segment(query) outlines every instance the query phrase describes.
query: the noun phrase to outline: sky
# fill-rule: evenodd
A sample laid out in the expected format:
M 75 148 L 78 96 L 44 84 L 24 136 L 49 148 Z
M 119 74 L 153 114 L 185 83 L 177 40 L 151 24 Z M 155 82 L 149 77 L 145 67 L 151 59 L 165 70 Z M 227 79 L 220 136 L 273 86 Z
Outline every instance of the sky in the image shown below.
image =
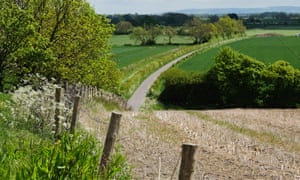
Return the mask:
M 296 6 L 300 7 L 300 0 L 87 0 L 95 9 L 97 13 L 102 14 L 125 14 L 129 13 L 134 14 L 134 13 L 143 14 L 159 14 L 167 12 L 173 12 L 177 10 L 190 9 L 196 9 L 219 8 L 259 8 L 263 7 L 284 6 Z

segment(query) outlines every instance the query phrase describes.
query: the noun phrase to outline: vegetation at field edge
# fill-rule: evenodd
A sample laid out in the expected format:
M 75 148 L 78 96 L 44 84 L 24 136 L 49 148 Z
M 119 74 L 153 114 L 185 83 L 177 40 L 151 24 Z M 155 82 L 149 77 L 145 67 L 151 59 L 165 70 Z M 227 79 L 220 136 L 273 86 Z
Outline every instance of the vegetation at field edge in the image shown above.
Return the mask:
M 127 163 L 125 158 L 118 149 L 112 156 L 110 163 L 106 170 L 99 171 L 98 166 L 102 149 L 99 141 L 94 137 L 81 129 L 77 129 L 75 134 L 68 133 L 70 126 L 70 114 L 71 110 L 65 107 L 65 104 L 58 104 L 54 102 L 54 91 L 55 85 L 45 82 L 44 85 L 35 89 L 30 86 L 25 86 L 18 89 L 12 94 L 6 94 L 0 93 L 0 166 L 0 179 L 113 179 L 117 177 L 123 179 L 131 179 L 131 168 Z M 54 138 L 53 129 L 55 127 L 54 118 L 54 113 L 58 107 L 61 113 L 60 119 L 63 123 L 63 130 L 58 139 Z
M 270 65 L 266 65 L 260 61 L 235 51 L 228 47 L 224 47 L 215 58 L 215 63 L 211 69 L 205 73 L 193 73 L 184 71 L 177 68 L 171 69 L 163 74 L 160 81 L 164 85 L 156 85 L 163 88 L 161 94 L 156 94 L 157 98 L 165 105 L 171 105 L 180 106 L 186 108 L 218 108 L 241 107 L 295 108 L 299 106 L 300 102 L 299 96 L 300 92 L 300 70 L 296 69 L 287 62 L 282 60 L 277 61 Z M 155 94 L 150 95 L 155 96 Z
M 183 70 L 191 72 L 206 72 L 212 67 L 214 63 L 213 59 L 218 53 L 219 49 L 225 47 L 223 46 L 228 46 L 238 51 L 261 61 L 268 65 L 269 64 L 273 63 L 278 60 L 284 60 L 288 62 L 296 68 L 300 69 L 300 51 L 299 53 L 300 38 L 295 36 L 278 36 L 274 37 L 254 37 L 235 42 L 221 46 L 216 47 L 200 53 L 185 61 L 179 64 L 178 67 Z

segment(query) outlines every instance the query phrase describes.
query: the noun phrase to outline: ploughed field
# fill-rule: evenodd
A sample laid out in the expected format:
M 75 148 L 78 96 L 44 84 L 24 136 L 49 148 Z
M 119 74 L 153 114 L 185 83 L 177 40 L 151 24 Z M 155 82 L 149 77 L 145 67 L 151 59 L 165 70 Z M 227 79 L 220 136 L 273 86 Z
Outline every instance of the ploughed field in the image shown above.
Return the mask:
M 214 58 L 217 54 L 220 48 L 227 46 L 231 47 L 231 48 L 256 59 L 265 63 L 270 64 L 278 60 L 284 60 L 288 62 L 296 68 L 300 69 L 300 37 L 292 36 L 283 36 L 276 34 L 266 33 L 268 34 L 262 34 L 246 39 L 210 49 L 202 52 L 179 64 L 178 67 L 186 71 L 199 72 L 204 72 L 208 70 L 213 66 L 214 62 Z
M 192 143 L 198 145 L 195 160 L 194 179 L 300 179 L 300 111 L 296 109 L 273 109 L 269 110 L 259 109 L 226 109 L 224 110 L 186 111 L 164 111 L 142 112 L 123 112 L 118 140 L 123 152 L 126 154 L 128 161 L 133 165 L 134 179 L 156 179 L 159 177 L 163 179 L 177 178 L 180 164 L 179 160 L 182 143 Z M 84 127 L 94 133 L 104 142 L 105 135 L 109 120 L 110 112 L 89 112 L 85 111 L 81 116 L 81 122 Z

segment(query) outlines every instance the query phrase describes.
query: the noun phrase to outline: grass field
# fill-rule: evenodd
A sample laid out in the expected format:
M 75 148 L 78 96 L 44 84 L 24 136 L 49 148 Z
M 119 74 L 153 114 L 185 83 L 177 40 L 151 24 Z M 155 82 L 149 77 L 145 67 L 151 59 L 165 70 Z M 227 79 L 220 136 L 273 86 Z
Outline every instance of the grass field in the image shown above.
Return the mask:
M 253 36 L 259 34 L 273 33 L 280 34 L 286 36 L 293 36 L 300 33 L 300 27 L 291 29 L 292 28 L 286 28 L 286 29 L 282 27 L 283 28 L 273 29 L 253 29 L 247 30 L 246 34 L 249 36 Z
M 272 63 L 278 60 L 283 60 L 287 61 L 296 68 L 300 69 L 300 53 L 299 49 L 300 43 L 300 37 L 292 36 L 277 36 L 275 37 L 257 37 L 246 39 L 228 44 L 226 45 L 238 51 L 254 58 L 268 64 Z M 214 63 L 214 58 L 217 54 L 220 48 L 224 46 L 220 46 L 200 53 L 185 61 L 178 65 L 179 68 L 186 71 L 197 72 L 201 72 L 206 71 L 210 69 Z
M 117 46 L 113 47 L 112 51 L 114 55 L 117 65 L 121 68 L 125 67 L 131 64 L 137 63 L 137 62 L 147 58 L 153 57 L 157 55 L 171 50 L 175 48 L 176 48 L 176 46 L 168 45 L 162 46 L 164 45 L 160 46 Z

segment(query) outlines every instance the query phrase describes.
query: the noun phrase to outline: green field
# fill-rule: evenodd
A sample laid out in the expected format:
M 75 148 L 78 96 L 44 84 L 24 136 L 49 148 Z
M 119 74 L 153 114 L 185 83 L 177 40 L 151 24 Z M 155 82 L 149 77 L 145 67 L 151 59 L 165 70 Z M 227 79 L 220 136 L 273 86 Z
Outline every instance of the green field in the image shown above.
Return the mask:
M 242 53 L 252 57 L 265 63 L 268 64 L 272 63 L 278 60 L 283 60 L 287 61 L 296 68 L 300 69 L 300 37 L 292 36 L 278 36 L 276 37 L 267 37 L 259 38 L 257 37 L 246 39 L 228 44 L 226 45 Z M 201 72 L 209 70 L 212 66 L 214 62 L 214 58 L 217 54 L 220 48 L 224 46 L 220 46 L 200 53 L 185 61 L 179 64 L 178 67 L 186 71 L 197 72 Z
M 113 54 L 114 54 L 115 60 L 118 66 L 121 68 L 125 67 L 131 64 L 137 63 L 139 61 L 144 60 L 148 58 L 152 58 L 158 55 L 176 48 L 177 46 L 170 45 L 166 45 L 164 46 L 114 46 L 112 50 Z
M 264 34 L 271 33 L 280 34 L 286 36 L 295 36 L 295 35 L 300 33 L 300 27 L 292 29 L 290 28 L 285 28 L 281 27 L 280 29 L 253 29 L 247 30 L 246 34 L 249 36 L 253 36 L 259 34 Z

